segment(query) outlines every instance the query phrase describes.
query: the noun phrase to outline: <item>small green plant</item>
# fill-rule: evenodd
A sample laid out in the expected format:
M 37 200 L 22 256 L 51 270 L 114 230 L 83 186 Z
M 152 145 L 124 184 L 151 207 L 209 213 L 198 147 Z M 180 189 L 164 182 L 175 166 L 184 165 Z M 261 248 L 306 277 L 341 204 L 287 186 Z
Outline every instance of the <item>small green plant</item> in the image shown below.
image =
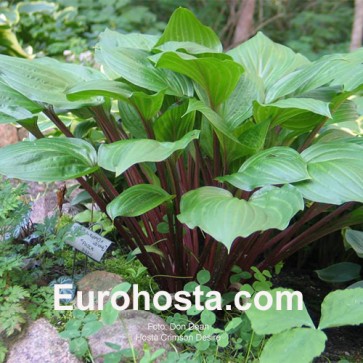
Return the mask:
M 69 340 L 70 344 L 70 352 L 78 357 L 86 357 L 90 355 L 89 347 L 87 340 L 88 337 L 94 334 L 98 331 L 103 327 L 102 323 L 98 321 L 98 316 L 94 313 L 87 313 L 83 311 L 79 310 L 73 310 L 73 318 L 68 321 L 65 325 L 64 330 L 60 334 L 61 337 Z
M 1 237 L 0 246 L 0 333 L 10 336 L 20 331 L 27 318 L 35 319 L 41 316 L 56 320 L 61 314 L 54 310 L 53 288 L 45 286 L 39 286 L 39 283 L 44 284 L 56 274 L 56 269 L 62 266 L 61 252 L 64 245 L 65 237 L 73 238 L 68 232 L 68 224 L 56 230 L 57 217 L 46 218 L 43 224 L 32 225 L 28 217 L 30 208 L 25 197 L 27 187 L 23 184 L 14 185 L 10 180 L 5 180 L 0 185 L 0 233 Z

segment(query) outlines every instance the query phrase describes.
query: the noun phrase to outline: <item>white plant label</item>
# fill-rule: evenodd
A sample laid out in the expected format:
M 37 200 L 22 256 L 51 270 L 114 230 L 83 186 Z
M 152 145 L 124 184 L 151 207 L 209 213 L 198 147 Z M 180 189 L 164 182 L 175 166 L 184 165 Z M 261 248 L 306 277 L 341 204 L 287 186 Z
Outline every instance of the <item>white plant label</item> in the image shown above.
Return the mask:
M 72 231 L 77 232 L 77 237 L 72 241 L 67 241 L 67 243 L 94 260 L 100 262 L 103 256 L 111 244 L 112 242 L 96 233 L 84 227 L 77 223 L 72 226 Z

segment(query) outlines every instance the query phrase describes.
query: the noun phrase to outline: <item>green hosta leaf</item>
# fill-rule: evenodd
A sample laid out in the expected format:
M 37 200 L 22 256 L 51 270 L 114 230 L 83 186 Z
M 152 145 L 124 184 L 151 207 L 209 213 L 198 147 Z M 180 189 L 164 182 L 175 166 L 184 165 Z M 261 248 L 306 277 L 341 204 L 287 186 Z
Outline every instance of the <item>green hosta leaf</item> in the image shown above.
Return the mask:
M 264 348 L 260 357 L 260 363 L 279 363 L 283 362 L 306 363 L 312 362 L 315 357 L 319 357 L 324 350 L 327 337 L 322 331 L 304 328 L 296 328 L 273 336 L 268 340 Z
M 187 113 L 197 111 L 201 112 L 212 125 L 214 128 L 229 138 L 237 143 L 239 143 L 238 139 L 233 135 L 232 131 L 229 127 L 224 121 L 219 114 L 214 111 L 209 107 L 202 102 L 193 98 L 189 100 L 189 104 L 188 108 Z
M 265 103 L 270 103 L 277 99 L 290 94 L 302 94 L 323 86 L 330 83 L 334 77 L 334 69 L 343 61 L 341 55 L 334 55 L 330 56 L 324 57 L 312 63 L 306 63 L 301 65 L 300 69 L 288 74 L 276 81 L 276 83 L 267 91 Z
M 296 109 L 300 110 L 309 111 L 313 113 L 328 117 L 328 118 L 332 118 L 329 107 L 329 103 L 309 98 L 288 98 L 290 99 L 285 99 L 266 105 L 262 105 L 265 107 L 274 107 L 282 109 Z M 276 122 L 279 123 L 281 122 Z
M 247 155 L 254 154 L 258 152 L 263 149 L 269 129 L 270 125 L 270 120 L 266 120 L 256 124 L 250 120 L 248 123 L 252 124 L 252 126 L 247 128 L 238 138 L 239 142 L 243 145 L 243 152 L 238 144 L 228 145 L 228 149 L 229 148 L 235 147 L 235 154 L 241 156 Z M 246 123 L 243 124 L 247 126 L 247 121 Z
M 144 50 L 128 48 L 115 48 L 110 46 L 106 36 L 101 36 L 101 40 L 96 51 L 96 59 L 114 73 L 116 78 L 121 77 L 135 85 L 156 92 L 165 91 L 166 94 L 181 96 L 191 96 L 193 93 L 193 88 L 191 82 L 186 77 L 164 69 L 157 68 L 152 64 L 148 58 L 150 53 Z
M 147 138 L 147 134 L 144 125 L 143 121 L 139 113 L 135 107 L 127 101 L 119 101 L 118 103 L 119 113 L 124 126 L 126 130 L 130 132 L 133 137 L 139 139 L 143 139 Z
M 184 74 L 200 85 L 207 93 L 212 106 L 217 106 L 228 98 L 235 88 L 244 69 L 239 64 L 229 60 L 222 60 L 210 57 L 206 58 L 191 58 L 185 59 L 176 53 L 168 52 L 163 54 L 157 63 L 157 67 L 166 68 L 176 72 Z
M 345 100 L 334 112 L 331 120 L 329 120 L 327 124 L 341 124 L 338 126 L 344 127 L 344 123 L 348 122 L 352 122 L 356 121 L 359 116 L 356 104 L 351 100 Z
M 180 209 L 181 213 L 177 216 L 181 223 L 184 223 L 191 229 L 198 227 L 226 246 L 229 251 L 234 239 L 240 236 L 244 238 L 257 231 L 261 231 L 272 228 L 284 229 L 298 210 L 303 208 L 303 201 L 299 193 L 292 186 L 286 186 L 282 188 L 271 187 L 267 189 L 262 189 L 254 196 L 252 201 L 247 201 L 234 198 L 229 191 L 215 187 L 204 187 L 188 192 L 182 196 Z
M 78 83 L 95 79 L 103 79 L 104 77 L 99 71 L 78 65 L 61 63 L 53 59 L 44 58 L 32 61 L 8 56 L 0 55 L 0 69 L 1 79 L 7 83 L 8 85 L 33 101 L 52 105 L 58 108 L 75 109 L 87 104 L 98 104 L 103 100 L 100 98 L 95 98 L 90 102 L 70 102 L 66 97 L 65 93 L 68 88 Z
M 190 10 L 184 8 L 180 8 L 175 10 L 171 17 L 163 34 L 155 46 L 159 46 L 170 41 L 185 42 L 193 42 L 212 49 L 217 52 L 222 52 L 222 46 L 218 37 L 211 28 L 203 25 Z
M 123 140 L 107 145 L 101 145 L 99 149 L 99 165 L 108 170 L 116 172 L 116 175 L 120 175 L 131 166 L 137 163 L 148 162 L 159 162 L 166 159 L 177 150 L 185 149 L 190 142 L 199 137 L 199 130 L 193 130 L 187 134 L 181 139 L 175 142 L 160 142 L 148 139 L 130 140 Z
M 41 112 L 41 107 L 24 96 L 20 93 L 5 84 L 0 81 L 0 124 L 15 122 L 19 120 L 24 120 L 28 119 L 33 118 L 35 113 Z
M 304 210 L 304 202 L 300 193 L 291 185 L 287 184 L 280 188 L 272 186 L 267 186 L 257 191 L 250 197 L 249 202 L 254 205 L 263 208 L 268 217 L 268 220 L 263 229 L 276 228 L 283 231 L 287 227 L 291 218 L 300 210 Z
M 117 99 L 127 99 L 131 97 L 133 92 L 132 88 L 128 85 L 124 83 L 110 80 L 92 80 L 90 81 L 81 83 L 74 86 L 67 90 L 66 94 L 69 100 L 74 101 L 91 98 L 95 96 L 102 96 L 109 97 Z
M 342 141 L 338 142 L 319 143 L 315 144 L 304 151 L 301 155 L 308 165 L 308 170 L 311 180 L 298 183 L 295 185 L 306 199 L 317 202 L 339 205 L 349 201 L 363 202 L 363 165 L 363 146 L 357 143 L 353 143 Z
M 329 293 L 325 298 L 322 304 L 321 310 L 322 316 L 319 325 L 319 329 L 322 329 L 347 325 L 358 325 L 363 324 L 363 288 L 353 288 L 355 289 L 339 290 Z
M 309 64 L 309 62 L 306 58 L 299 54 L 294 53 L 291 49 L 282 45 L 273 42 L 262 33 L 260 32 L 255 36 L 239 46 L 233 49 L 228 52 L 236 62 L 240 63 L 244 67 L 246 74 L 251 75 L 251 79 L 261 79 L 264 85 L 264 89 L 267 90 L 271 88 L 279 79 L 305 64 Z
M 119 216 L 128 217 L 133 217 L 141 215 L 155 208 L 165 202 L 172 199 L 174 197 L 158 186 L 147 184 L 140 184 L 131 187 L 124 191 L 107 206 L 107 214 L 113 219 Z
M 346 242 L 352 247 L 359 257 L 363 258 L 363 232 L 361 231 L 354 230 L 350 229 L 346 229 L 344 233 L 344 237 L 345 241 Z
M 296 328 L 306 326 L 313 328 L 315 327 L 306 309 L 305 305 L 299 306 L 298 291 L 295 296 L 290 297 L 289 293 L 296 293 L 289 289 L 276 288 L 267 292 L 271 294 L 273 303 L 270 309 L 264 310 L 259 310 L 255 304 L 256 297 L 253 297 L 250 308 L 246 310 L 246 314 L 250 321 L 253 331 L 260 335 L 271 334 L 276 334 L 292 328 Z M 258 299 L 262 305 L 267 303 L 267 297 L 262 297 Z M 281 307 L 279 311 L 277 308 L 277 304 L 281 299 Z M 283 299 L 278 296 L 285 293 Z M 297 309 L 302 306 L 302 310 Z
M 271 102 L 276 99 L 289 94 L 302 94 L 330 83 L 331 86 L 339 86 L 343 85 L 345 91 L 353 91 L 362 85 L 363 67 L 361 63 L 363 50 L 359 50 L 355 52 L 346 54 L 335 54 L 323 57 L 313 63 L 305 65 L 301 69 L 289 74 L 277 81 L 269 91 L 266 97 L 266 102 Z
M 333 71 L 335 73 L 332 73 L 334 78 L 332 85 L 343 85 L 345 91 L 352 91 L 360 87 L 363 83 L 362 79 L 363 75 L 363 66 L 362 64 L 363 50 L 359 49 L 354 52 L 348 53 L 341 55 L 341 60 L 338 65 Z
M 175 141 L 180 139 L 184 135 L 192 130 L 194 126 L 195 116 L 195 112 L 190 112 L 186 114 L 188 103 L 187 101 L 179 105 L 173 105 L 170 107 L 153 123 L 153 127 L 156 138 L 159 141 Z
M 4 147 L 0 149 L 0 173 L 12 178 L 18 178 L 24 180 L 50 182 L 71 179 L 86 175 L 92 173 L 98 169 L 97 162 L 97 155 L 92 145 L 85 141 L 78 139 L 54 138 L 48 139 L 40 139 L 32 142 L 26 141 Z
M 185 51 L 190 54 L 209 54 L 223 58 L 228 59 L 232 58 L 224 53 L 212 53 L 215 51 L 212 49 L 197 43 L 191 42 L 169 41 L 159 46 L 154 48 L 163 52 L 169 52 L 171 51 L 176 52 L 181 51 Z M 151 57 L 153 60 L 157 61 L 162 54 L 158 53 Z
M 151 51 L 158 40 L 158 36 L 154 35 L 145 34 L 137 33 L 129 33 L 125 34 L 115 31 L 109 30 L 111 29 L 106 29 L 103 33 L 99 34 L 103 44 L 108 46 L 112 48 L 130 48 L 139 49 L 147 51 Z
M 348 286 L 347 289 L 362 288 L 363 288 L 363 280 L 356 282 Z
M 221 106 L 220 114 L 227 124 L 233 129 L 237 127 L 241 124 L 248 118 L 252 116 L 253 102 L 257 100 L 262 102 L 263 98 L 263 84 L 261 80 L 260 87 L 256 86 L 256 81 L 252 81 L 250 76 L 244 73 L 240 78 L 235 89 L 228 98 Z
M 100 80 L 98 81 L 91 81 L 82 83 L 71 88 L 67 92 L 67 96 L 69 100 L 77 100 L 90 99 L 91 97 L 98 96 L 110 97 L 118 100 L 125 101 L 136 107 L 142 117 L 147 120 L 151 119 L 160 109 L 162 104 L 164 95 L 160 92 L 153 95 L 146 94 L 143 92 L 136 92 L 128 85 L 124 83 L 110 80 Z
M 268 105 L 261 105 L 254 101 L 253 109 L 253 113 L 254 117 L 257 122 L 262 122 L 267 119 L 270 120 L 273 126 L 280 125 L 284 128 L 290 129 L 296 131 L 303 133 L 313 129 L 316 125 L 321 123 L 325 121 L 323 116 L 307 111 L 303 109 L 295 108 L 283 108 L 271 107 Z
M 146 94 L 142 92 L 134 92 L 131 97 L 130 102 L 135 106 L 142 117 L 146 120 L 151 120 L 159 111 L 161 107 L 163 102 L 164 96 L 163 92 L 161 92 L 151 95 Z
M 309 179 L 306 162 L 302 158 L 298 152 L 288 147 L 274 147 L 260 152 L 249 158 L 245 162 L 235 174 L 217 178 L 219 181 L 226 181 L 238 188 L 250 191 L 255 189 L 255 188 L 271 184 L 284 184 Z
M 358 279 L 360 276 L 361 267 L 359 264 L 348 262 L 343 262 L 334 264 L 326 268 L 319 270 L 315 270 L 321 280 L 331 283 L 339 283 L 346 282 Z

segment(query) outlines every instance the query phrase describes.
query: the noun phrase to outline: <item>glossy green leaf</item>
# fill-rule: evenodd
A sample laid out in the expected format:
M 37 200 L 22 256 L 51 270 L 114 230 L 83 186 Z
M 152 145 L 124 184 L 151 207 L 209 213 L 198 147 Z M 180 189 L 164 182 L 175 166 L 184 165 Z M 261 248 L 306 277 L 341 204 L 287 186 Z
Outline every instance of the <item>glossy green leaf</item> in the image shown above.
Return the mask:
M 24 180 L 50 182 L 71 179 L 90 174 L 98 169 L 96 152 L 92 145 L 85 141 L 78 139 L 54 138 L 44 139 L 33 141 L 25 141 L 4 147 L 0 149 L 0 173 L 12 178 L 16 178 Z
M 71 88 L 67 92 L 67 98 L 72 101 L 83 100 L 89 100 L 95 96 L 99 96 L 110 97 L 117 100 L 125 101 L 136 107 L 138 112 L 144 119 L 149 120 L 160 110 L 164 96 L 162 92 L 151 95 L 138 91 L 135 92 L 132 87 L 125 83 L 109 80 L 98 80 L 96 81 L 91 81 L 82 83 Z
M 363 288 L 363 280 L 356 282 L 348 286 L 347 289 L 362 288 Z
M 110 203 L 107 205 L 107 214 L 113 219 L 119 216 L 128 217 L 134 217 L 139 216 L 153 209 L 167 201 L 172 199 L 174 197 L 161 188 L 157 186 L 149 184 L 139 184 L 129 188 L 124 191 Z
M 239 64 L 229 60 L 222 60 L 210 57 L 204 58 L 188 58 L 186 59 L 175 53 L 167 52 L 162 55 L 157 63 L 157 67 L 166 68 L 185 75 L 200 85 L 207 93 L 211 104 L 214 108 L 219 105 L 228 98 L 235 88 L 244 69 Z
M 272 307 L 266 310 L 259 310 L 255 303 L 260 303 L 263 307 L 267 302 L 267 297 L 261 297 L 257 299 L 255 295 L 252 299 L 250 308 L 246 310 L 246 314 L 250 321 L 254 332 L 261 335 L 281 333 L 292 328 L 298 328 L 304 326 L 314 328 L 314 325 L 309 315 L 303 302 L 300 307 L 298 293 L 302 297 L 302 293 L 296 292 L 295 296 L 291 295 L 294 291 L 289 289 L 276 288 L 269 291 L 268 292 L 271 296 Z M 281 301 L 281 306 L 277 310 L 277 304 Z
M 188 102 L 184 102 L 179 105 L 173 105 L 166 110 L 161 116 L 154 121 L 153 128 L 157 141 L 175 141 L 180 139 L 184 135 L 192 130 L 194 126 L 195 116 L 195 112 L 190 112 L 186 114 L 188 106 Z
M 231 144 L 227 147 L 234 151 L 236 156 L 242 156 L 254 154 L 260 151 L 264 148 L 270 125 L 270 120 L 266 120 L 256 124 L 252 121 L 247 122 L 253 126 L 249 127 L 238 136 L 239 143 L 243 145 L 243 149 L 239 148 L 239 144 Z M 248 125 L 244 122 L 244 126 Z
M 24 96 L 20 93 L 8 86 L 2 82 L 0 82 L 0 124 L 15 122 L 19 120 L 24 120 L 28 119 L 33 118 L 35 113 L 41 112 L 41 106 L 35 103 Z
M 332 86 L 339 86 L 343 85 L 345 91 L 352 91 L 362 86 L 363 67 L 361 63 L 363 50 L 359 50 L 355 52 L 344 54 L 336 54 L 325 56 L 310 64 L 306 64 L 298 70 L 285 76 L 276 82 L 271 88 L 266 96 L 266 102 L 269 103 L 278 98 L 291 94 L 302 94 L 328 84 Z
M 342 262 L 335 264 L 331 265 L 323 269 L 317 270 L 315 271 L 320 279 L 326 282 L 333 283 L 341 283 L 350 281 L 358 279 L 360 276 L 361 267 L 359 264 L 348 262 Z
M 311 178 L 309 181 L 305 181 L 295 184 L 306 199 L 317 202 L 339 205 L 349 201 L 363 202 L 363 165 L 363 146 L 356 143 L 352 143 L 347 141 L 320 143 L 315 144 L 304 151 L 301 155 L 308 166 L 308 172 Z
M 0 78 L 12 88 L 16 90 L 33 101 L 52 105 L 58 108 L 75 109 L 87 104 L 98 104 L 103 100 L 100 98 L 95 98 L 88 102 L 70 102 L 66 97 L 65 93 L 68 88 L 78 83 L 95 79 L 103 79 L 104 77 L 100 71 L 79 65 L 62 63 L 53 59 L 43 58 L 31 61 L 30 60 L 0 55 Z
M 178 8 L 171 16 L 162 36 L 157 42 L 156 47 L 171 41 L 184 42 L 193 42 L 212 49 L 217 52 L 222 52 L 222 46 L 218 37 L 211 28 L 203 25 L 190 10 L 183 8 Z
M 137 33 L 122 33 L 108 29 L 100 34 L 101 43 L 112 48 L 128 48 L 139 49 L 147 51 L 151 51 L 159 38 L 157 35 L 153 35 Z
M 92 80 L 90 81 L 81 83 L 74 86 L 67 90 L 66 94 L 69 100 L 74 101 L 91 98 L 95 96 L 101 96 L 110 97 L 116 99 L 127 99 L 131 97 L 133 92 L 132 88 L 128 85 L 124 83 L 110 80 Z
M 363 258 L 363 232 L 361 231 L 354 230 L 350 229 L 346 229 L 344 233 L 344 238 L 346 243 L 347 243 L 352 247 L 359 257 Z
M 123 101 L 119 100 L 118 103 L 119 114 L 120 114 L 123 126 L 133 137 L 139 139 L 143 139 L 147 138 L 147 134 L 144 125 L 144 123 L 140 114 L 136 108 L 128 101 Z
M 319 325 L 319 329 L 323 329 L 348 325 L 358 325 L 363 324 L 363 288 L 353 288 L 355 289 L 337 290 L 332 292 L 327 295 L 322 303 L 321 312 L 321 319 Z
M 300 110 L 309 111 L 313 113 L 328 117 L 328 118 L 332 118 L 329 108 L 329 104 L 330 103 L 310 98 L 290 98 L 286 99 L 283 99 L 267 105 L 263 105 L 266 107 L 274 107 L 284 109 L 296 109 Z
M 239 143 L 238 139 L 233 135 L 232 131 L 229 127 L 224 121 L 219 114 L 206 105 L 202 102 L 193 98 L 189 100 L 189 104 L 188 109 L 186 113 L 197 111 L 201 112 L 211 124 L 214 128 L 229 138 L 237 143 Z
M 146 94 L 142 92 L 134 92 L 131 97 L 130 101 L 137 109 L 140 114 L 144 120 L 150 120 L 159 112 L 163 102 L 164 96 L 163 92 L 161 92 L 151 95 Z
M 191 96 L 193 93 L 193 88 L 191 82 L 186 77 L 168 70 L 155 67 L 148 58 L 150 53 L 144 50 L 129 48 L 115 48 L 110 46 L 107 40 L 107 35 L 103 35 L 96 51 L 96 59 L 114 73 L 116 78 L 121 77 L 135 85 L 155 92 L 166 91 L 164 93 L 179 96 Z
M 279 363 L 283 362 L 306 363 L 312 362 L 315 357 L 319 357 L 324 350 L 327 337 L 323 332 L 318 330 L 305 328 L 297 328 L 272 336 L 266 343 L 260 357 L 260 363 Z
M 302 158 L 298 152 L 291 148 L 279 146 L 281 147 L 275 147 L 262 151 L 247 159 L 240 168 L 237 173 L 217 178 L 221 181 L 226 181 L 238 188 L 249 191 L 253 190 L 256 188 L 271 184 L 284 184 L 309 179 L 306 162 Z
M 131 166 L 137 163 L 148 162 L 159 162 L 165 160 L 175 151 L 184 149 L 193 140 L 199 137 L 199 130 L 193 130 L 187 134 L 181 139 L 175 142 L 159 142 L 151 139 L 123 140 L 107 145 L 101 145 L 99 149 L 99 165 L 108 170 L 116 172 L 116 175 L 120 175 Z
M 302 66 L 310 63 L 306 58 L 299 54 L 295 53 L 289 48 L 273 42 L 262 33 L 260 32 L 255 36 L 239 46 L 229 51 L 227 54 L 231 55 L 234 60 L 242 65 L 248 75 L 251 75 L 251 79 L 257 78 L 263 81 L 265 91 L 271 88 L 278 80 Z
M 184 41 L 169 41 L 161 45 L 156 46 L 155 49 L 159 50 L 163 52 L 171 52 L 169 51 L 178 52 L 182 52 L 184 51 L 190 54 L 196 55 L 199 54 L 213 54 L 211 55 L 227 59 L 232 59 L 224 53 L 213 53 L 214 49 L 205 46 L 194 42 Z M 151 57 L 155 62 L 159 59 L 162 54 L 158 53 Z
M 256 81 L 252 81 L 250 76 L 244 73 L 241 76 L 234 90 L 224 103 L 221 106 L 220 114 L 225 121 L 231 129 L 234 129 L 241 124 L 248 118 L 252 116 L 253 110 L 253 102 L 257 100 L 257 101 L 262 102 L 263 98 L 263 84 L 261 80 L 260 87 L 256 86 Z
M 271 187 L 262 189 L 252 197 L 250 201 L 241 200 L 233 197 L 229 191 L 215 187 L 203 187 L 188 192 L 182 196 L 180 209 L 181 211 L 178 217 L 181 223 L 185 224 L 191 229 L 198 227 L 226 246 L 229 251 L 233 242 L 238 237 L 246 237 L 257 231 L 261 231 L 272 228 L 285 229 L 292 217 L 303 207 L 303 201 L 301 195 L 292 187 L 287 185 L 282 188 Z

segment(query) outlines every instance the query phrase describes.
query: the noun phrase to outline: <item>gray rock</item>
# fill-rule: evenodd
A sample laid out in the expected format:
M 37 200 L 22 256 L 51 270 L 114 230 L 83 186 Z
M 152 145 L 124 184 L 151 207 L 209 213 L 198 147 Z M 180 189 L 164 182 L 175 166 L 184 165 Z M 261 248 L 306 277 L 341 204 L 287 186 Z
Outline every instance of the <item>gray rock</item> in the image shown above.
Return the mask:
M 105 354 L 115 352 L 104 343 L 109 342 L 119 345 L 123 349 L 131 348 L 130 343 L 131 343 L 137 355 L 138 362 L 144 354 L 143 350 L 144 344 L 148 344 L 151 352 L 155 351 L 162 348 L 167 352 L 176 350 L 171 344 L 177 346 L 176 342 L 177 336 L 170 328 L 163 319 L 156 315 L 146 311 L 127 310 L 120 312 L 119 319 L 116 323 L 104 327 L 94 335 L 90 337 L 89 341 L 90 349 L 96 363 L 104 363 L 104 358 L 99 356 Z M 161 358 L 165 358 L 165 353 Z
M 82 292 L 82 305 L 86 307 L 89 303 L 89 292 L 93 291 L 94 293 L 95 309 L 97 309 L 97 293 L 103 291 L 111 291 L 114 287 L 125 281 L 120 276 L 116 274 L 105 271 L 94 271 L 84 276 L 77 284 L 77 288 L 78 292 Z M 106 297 L 104 299 L 104 304 L 110 299 Z
M 11 345 L 6 363 L 79 363 L 82 362 L 69 352 L 69 346 L 67 341 L 60 338 L 55 328 L 45 319 L 41 318 L 31 323 L 22 336 Z

